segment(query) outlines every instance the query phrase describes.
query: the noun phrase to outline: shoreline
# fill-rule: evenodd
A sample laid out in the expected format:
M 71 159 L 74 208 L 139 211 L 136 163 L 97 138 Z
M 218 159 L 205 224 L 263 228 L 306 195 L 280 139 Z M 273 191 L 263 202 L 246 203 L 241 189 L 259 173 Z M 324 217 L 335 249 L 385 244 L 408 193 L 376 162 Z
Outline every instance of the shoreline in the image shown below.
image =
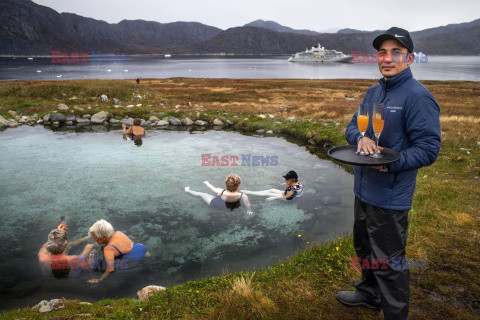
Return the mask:
M 154 113 L 165 112 L 157 117 L 197 117 L 212 124 L 214 119 L 235 121 L 233 126 L 252 132 L 261 129 L 290 133 L 305 142 L 310 140 L 318 146 L 328 143 L 339 145 L 347 143 L 343 136 L 346 127 L 367 89 L 377 81 L 366 79 L 345 80 L 221 79 L 170 78 L 166 79 L 144 79 L 139 87 L 130 80 L 81 80 L 0 82 L 0 115 L 12 118 L 8 111 L 16 111 L 17 115 L 41 117 L 46 114 L 75 112 L 79 116 L 105 111 L 122 118 L 133 116 L 148 118 Z M 436 162 L 431 166 L 420 169 L 412 209 L 409 214 L 410 223 L 407 250 L 407 259 L 428 260 L 428 268 L 411 270 L 411 296 L 410 319 L 448 318 L 473 319 L 479 311 L 480 280 L 477 276 L 480 263 L 476 248 L 480 239 L 480 178 L 480 81 L 420 81 L 433 93 L 441 108 L 442 146 Z M 29 318 L 73 317 L 87 314 L 89 318 L 121 317 L 181 319 L 249 319 L 253 317 L 275 319 L 295 318 L 308 319 L 372 319 L 382 315 L 372 310 L 348 308 L 336 302 L 335 291 L 353 288 L 352 283 L 357 280 L 360 270 L 352 269 L 353 243 L 351 236 L 341 236 L 328 242 L 312 244 L 292 257 L 267 268 L 251 272 L 241 272 L 190 282 L 161 291 L 146 300 L 123 299 L 98 301 L 90 305 L 74 301 L 64 301 L 64 308 L 44 314 L 30 308 L 6 311 L 1 315 L 7 319 Z M 238 289 L 241 284 L 252 295 L 255 299 L 242 295 Z M 114 98 L 121 100 L 123 107 L 116 108 L 110 100 Z M 109 101 L 98 102 L 100 93 L 106 93 Z M 58 110 L 61 104 L 65 105 L 68 110 Z

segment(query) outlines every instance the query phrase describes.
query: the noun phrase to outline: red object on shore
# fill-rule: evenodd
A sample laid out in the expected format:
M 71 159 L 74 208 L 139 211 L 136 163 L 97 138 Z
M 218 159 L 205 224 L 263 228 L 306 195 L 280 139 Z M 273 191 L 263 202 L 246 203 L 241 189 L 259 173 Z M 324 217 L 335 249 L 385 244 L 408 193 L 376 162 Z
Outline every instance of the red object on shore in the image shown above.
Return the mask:
M 140 80 L 138 77 L 136 80 L 137 84 L 139 84 Z

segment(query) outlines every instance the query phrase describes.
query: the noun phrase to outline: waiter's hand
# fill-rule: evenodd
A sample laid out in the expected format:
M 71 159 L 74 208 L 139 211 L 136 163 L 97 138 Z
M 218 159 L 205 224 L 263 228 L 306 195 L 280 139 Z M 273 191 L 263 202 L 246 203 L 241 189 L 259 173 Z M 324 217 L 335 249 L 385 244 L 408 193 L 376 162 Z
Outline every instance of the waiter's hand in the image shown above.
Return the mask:
M 357 152 L 361 152 L 362 148 L 366 155 L 369 155 L 374 154 L 376 147 L 376 142 L 367 137 L 363 137 L 359 139 L 359 140 L 357 148 Z M 379 146 L 379 152 L 380 154 L 383 149 L 383 148 Z

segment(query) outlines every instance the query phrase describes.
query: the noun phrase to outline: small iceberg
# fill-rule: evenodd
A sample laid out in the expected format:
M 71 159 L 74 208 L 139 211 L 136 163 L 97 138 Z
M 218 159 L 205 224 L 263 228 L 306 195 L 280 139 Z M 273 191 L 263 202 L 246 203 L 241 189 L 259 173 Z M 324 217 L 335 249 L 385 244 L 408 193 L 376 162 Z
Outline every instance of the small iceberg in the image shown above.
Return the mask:
M 124 72 L 128 72 L 127 68 L 126 70 L 125 68 Z
M 31 57 L 29 57 L 28 60 L 33 60 L 33 58 Z
M 171 58 L 171 54 L 165 54 L 165 58 Z
M 108 69 L 107 72 L 111 72 L 111 69 Z
M 59 75 L 55 77 L 60 78 L 63 77 L 61 76 L 63 75 Z
M 41 73 L 42 71 L 41 70 L 37 70 L 37 73 Z

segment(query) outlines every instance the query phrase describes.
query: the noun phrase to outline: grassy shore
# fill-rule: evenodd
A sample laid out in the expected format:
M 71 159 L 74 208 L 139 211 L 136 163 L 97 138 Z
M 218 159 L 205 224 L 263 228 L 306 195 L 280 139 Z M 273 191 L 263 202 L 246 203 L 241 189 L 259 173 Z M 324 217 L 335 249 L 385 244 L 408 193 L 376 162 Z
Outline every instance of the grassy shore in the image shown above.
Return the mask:
M 231 119 L 235 121 L 235 128 L 242 131 L 253 131 L 261 128 L 274 130 L 322 146 L 346 144 L 343 135 L 347 124 L 368 87 L 376 83 L 372 80 L 252 80 L 175 78 L 143 80 L 139 86 L 132 80 L 81 80 L 54 82 L 42 81 L 0 82 L 0 116 L 11 117 L 6 111 L 12 110 L 23 115 L 42 115 L 56 110 L 59 103 L 65 103 L 78 115 L 105 110 L 120 118 L 126 115 L 149 116 L 163 111 L 164 115 L 189 116 L 194 120 Z M 424 81 L 424 85 L 432 92 L 441 108 L 442 146 L 438 159 L 433 165 L 420 170 L 410 218 L 407 259 L 428 259 L 428 268 L 411 270 L 411 304 L 410 319 L 480 319 L 480 180 L 474 178 L 480 175 L 480 147 L 476 145 L 480 140 L 480 82 Z M 67 301 L 63 309 L 42 315 L 30 309 L 12 310 L 1 315 L 6 319 L 33 318 L 78 319 L 82 318 L 143 319 L 155 318 L 176 319 L 382 319 L 382 313 L 362 308 L 350 309 L 335 302 L 335 291 L 342 289 L 352 289 L 352 283 L 359 278 L 359 270 L 351 269 L 351 258 L 355 256 L 351 236 L 341 236 L 327 243 L 313 244 L 285 261 L 255 272 L 241 272 L 184 284 L 156 294 L 148 300 L 138 301 L 132 299 L 104 300 L 87 306 L 76 301 Z M 126 108 L 114 108 L 110 103 L 97 103 L 100 93 L 122 100 L 122 105 L 142 103 L 142 107 Z M 142 101 L 129 102 L 136 95 L 142 95 Z M 274 117 L 263 119 L 258 117 L 259 112 Z

